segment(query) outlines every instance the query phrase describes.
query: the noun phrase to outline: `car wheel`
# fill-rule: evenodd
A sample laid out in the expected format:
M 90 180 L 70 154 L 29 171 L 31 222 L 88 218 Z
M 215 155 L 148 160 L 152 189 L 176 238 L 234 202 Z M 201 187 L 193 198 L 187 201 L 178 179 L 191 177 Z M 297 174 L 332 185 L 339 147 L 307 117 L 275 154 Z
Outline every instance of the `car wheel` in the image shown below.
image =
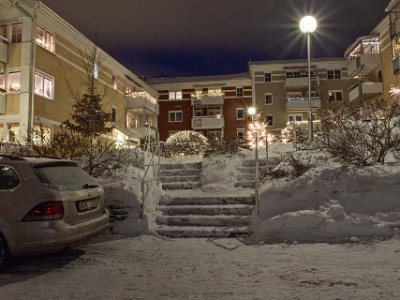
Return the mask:
M 8 252 L 7 246 L 5 242 L 1 236 L 0 239 L 0 272 L 2 272 L 8 268 L 9 267 L 10 257 L 9 253 Z

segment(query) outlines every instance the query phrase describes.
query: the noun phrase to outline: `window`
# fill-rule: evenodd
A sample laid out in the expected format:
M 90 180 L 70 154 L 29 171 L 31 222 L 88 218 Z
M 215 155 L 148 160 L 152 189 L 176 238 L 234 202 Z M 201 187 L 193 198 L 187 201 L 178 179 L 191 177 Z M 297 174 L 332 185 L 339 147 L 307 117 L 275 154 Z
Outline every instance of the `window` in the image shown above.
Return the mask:
M 341 91 L 328 91 L 328 100 L 331 101 L 342 101 L 343 99 L 343 92 Z
M 49 99 L 53 99 L 54 97 L 54 79 L 43 75 L 41 74 L 35 73 L 35 86 L 34 88 L 35 94 L 42 96 Z
M 99 67 L 97 63 L 93 63 L 93 77 L 94 79 L 98 79 L 99 77 Z
M 271 82 L 272 81 L 272 77 L 271 73 L 266 73 L 265 72 L 264 77 L 265 82 Z
M 243 92 L 243 88 L 242 87 L 238 87 L 237 89 L 236 87 L 236 97 L 243 97 L 244 93 Z
M 181 111 L 169 111 L 169 121 L 170 123 L 177 122 L 182 122 L 183 120 L 183 112 Z
M 236 108 L 236 119 L 239 120 L 243 120 L 244 118 L 244 109 L 242 108 Z
M 236 131 L 236 140 L 239 142 L 243 142 L 245 138 L 244 131 L 244 129 L 242 128 L 237 128 Z
M 19 185 L 20 181 L 18 176 L 17 175 L 14 170 L 9 167 L 5 166 L 0 166 L 0 190 L 5 190 L 14 188 Z
M 286 73 L 287 78 L 296 78 L 300 77 L 300 72 L 296 71 L 291 71 Z
M 169 92 L 169 100 L 182 100 L 182 92 L 180 91 L 171 91 L 173 92 Z
M 299 122 L 303 121 L 303 116 L 300 114 L 289 114 L 288 117 L 288 121 L 291 125 L 292 124 L 295 122 Z
M 112 81 L 113 89 L 116 90 L 118 89 L 118 85 L 116 76 L 112 76 Z
M 2 38 L 8 40 L 7 29 L 7 25 L 3 24 L 4 25 L 0 25 L 0 38 Z
M 4 73 L 0 73 L 0 92 L 4 92 L 2 93 L 6 92 L 6 84 L 5 75 Z
M 273 115 L 266 115 L 266 122 L 267 126 L 268 126 L 270 127 L 274 125 Z
M 21 42 L 22 40 L 22 23 L 15 23 L 11 25 L 11 43 Z
M 55 47 L 54 44 L 54 39 L 53 35 L 48 32 L 42 28 L 38 26 L 37 28 L 36 35 L 36 44 L 46 49 L 51 52 L 54 52 Z
M 265 96 L 265 105 L 268 105 L 273 104 L 273 95 L 270 93 L 266 93 Z
M 333 70 L 328 70 L 327 73 L 328 75 L 328 79 L 341 79 L 341 71 L 340 69 L 337 69 Z
M 10 72 L 8 75 L 9 79 L 8 90 L 11 92 L 18 92 L 20 91 L 21 79 L 21 72 L 17 71 L 19 72 Z
M 117 111 L 115 107 L 112 107 L 111 117 L 111 121 L 114 122 L 116 122 L 116 117 Z

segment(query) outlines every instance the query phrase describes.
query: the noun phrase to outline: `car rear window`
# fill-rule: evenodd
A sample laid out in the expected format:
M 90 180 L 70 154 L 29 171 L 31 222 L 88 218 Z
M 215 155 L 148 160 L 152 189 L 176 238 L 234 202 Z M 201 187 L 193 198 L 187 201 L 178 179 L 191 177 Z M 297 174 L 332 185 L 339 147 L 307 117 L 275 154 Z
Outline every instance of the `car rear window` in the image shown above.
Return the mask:
M 37 174 L 40 180 L 44 183 L 56 189 L 61 190 L 77 190 L 81 189 L 97 187 L 99 184 L 87 173 L 78 166 L 73 166 L 69 165 L 65 166 L 60 165 L 50 166 L 44 166 L 35 168 Z

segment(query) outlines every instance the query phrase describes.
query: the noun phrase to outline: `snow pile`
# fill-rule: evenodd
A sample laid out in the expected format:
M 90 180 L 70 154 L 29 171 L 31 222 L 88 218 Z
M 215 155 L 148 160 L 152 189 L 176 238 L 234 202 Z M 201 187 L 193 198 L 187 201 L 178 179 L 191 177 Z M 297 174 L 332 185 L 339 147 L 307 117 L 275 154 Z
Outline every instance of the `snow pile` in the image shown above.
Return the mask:
M 144 173 L 142 169 L 130 165 L 124 168 L 114 170 L 110 170 L 105 173 L 100 181 L 104 188 L 105 192 L 105 205 L 110 212 L 111 220 L 110 232 L 114 234 L 120 234 L 134 236 L 145 233 L 151 233 L 155 208 L 161 196 L 162 191 L 160 186 L 154 183 L 152 186 L 144 204 L 144 217 L 140 219 L 142 202 L 141 183 Z
M 290 174 L 285 177 L 268 181 L 260 187 L 260 196 L 259 207 L 254 212 L 249 230 L 251 234 L 249 240 L 254 242 L 267 241 L 275 242 L 280 241 L 302 242 L 323 241 L 341 241 L 356 240 L 360 238 L 387 238 L 396 234 L 400 223 L 400 202 L 398 198 L 398 188 L 400 184 L 400 169 L 397 163 L 390 165 L 383 165 L 360 168 L 344 166 L 322 151 L 300 151 L 295 153 L 295 159 L 309 169 L 303 175 L 294 178 Z M 286 162 L 279 165 L 275 171 L 281 170 L 281 174 L 288 173 L 293 167 Z

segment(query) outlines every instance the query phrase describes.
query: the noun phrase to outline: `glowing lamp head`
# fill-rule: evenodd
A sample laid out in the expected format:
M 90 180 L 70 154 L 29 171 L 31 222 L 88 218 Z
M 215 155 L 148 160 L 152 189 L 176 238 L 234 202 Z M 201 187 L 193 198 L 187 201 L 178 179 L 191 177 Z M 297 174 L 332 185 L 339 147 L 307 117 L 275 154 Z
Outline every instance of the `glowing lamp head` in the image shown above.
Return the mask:
M 306 16 L 302 18 L 300 22 L 300 30 L 304 33 L 311 33 L 315 31 L 317 27 L 317 23 L 316 19 L 312 16 Z
M 254 116 L 256 112 L 256 108 L 254 107 L 249 107 L 247 111 L 249 115 Z

